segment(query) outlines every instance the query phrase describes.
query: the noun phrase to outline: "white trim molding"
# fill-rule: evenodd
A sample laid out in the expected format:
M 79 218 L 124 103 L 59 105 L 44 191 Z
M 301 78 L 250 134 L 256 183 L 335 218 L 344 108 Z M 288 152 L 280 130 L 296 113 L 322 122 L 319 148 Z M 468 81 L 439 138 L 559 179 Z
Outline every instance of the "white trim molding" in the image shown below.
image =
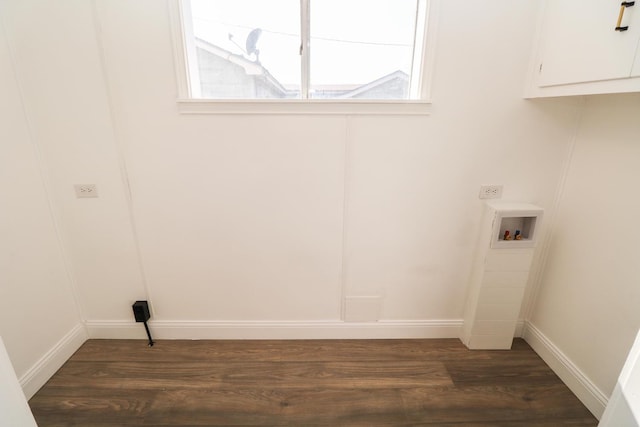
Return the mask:
M 579 367 L 574 364 L 569 357 L 565 354 L 547 337 L 534 325 L 530 322 L 525 322 L 523 337 L 525 340 L 533 349 L 550 367 L 579 399 L 593 414 L 596 418 L 600 419 L 608 402 L 608 396 L 600 390 Z
M 274 100 L 224 100 L 190 99 L 177 99 L 177 108 L 180 114 L 252 114 L 256 115 L 271 114 L 304 115 L 415 115 L 429 115 L 431 110 L 431 102 L 421 100 L 380 100 L 376 101 L 368 100 L 299 100 L 295 99 L 272 101 Z
M 448 319 L 444 320 L 390 320 L 374 322 L 310 321 L 176 321 L 154 320 L 148 323 L 154 339 L 390 339 L 413 338 L 457 338 L 462 324 L 462 319 Z M 87 321 L 86 325 L 90 338 L 115 339 L 145 339 L 146 335 L 143 325 L 127 321 Z
M 19 382 L 28 401 L 31 398 L 82 345 L 88 338 L 87 333 L 83 324 L 79 323 L 38 360 L 19 380 Z

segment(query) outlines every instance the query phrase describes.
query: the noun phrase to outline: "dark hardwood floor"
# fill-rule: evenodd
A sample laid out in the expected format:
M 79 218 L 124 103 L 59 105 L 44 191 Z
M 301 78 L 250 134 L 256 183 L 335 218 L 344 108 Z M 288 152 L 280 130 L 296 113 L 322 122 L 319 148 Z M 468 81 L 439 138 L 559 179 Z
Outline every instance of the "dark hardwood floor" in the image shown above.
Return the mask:
M 382 425 L 475 426 L 597 426 L 597 421 L 551 370 L 522 339 L 515 340 L 512 351 L 469 351 L 456 339 L 436 340 L 320 340 L 298 341 L 159 341 L 150 349 L 143 340 L 91 340 L 86 342 L 29 402 L 39 426 L 217 426 L 221 425 L 364 426 Z

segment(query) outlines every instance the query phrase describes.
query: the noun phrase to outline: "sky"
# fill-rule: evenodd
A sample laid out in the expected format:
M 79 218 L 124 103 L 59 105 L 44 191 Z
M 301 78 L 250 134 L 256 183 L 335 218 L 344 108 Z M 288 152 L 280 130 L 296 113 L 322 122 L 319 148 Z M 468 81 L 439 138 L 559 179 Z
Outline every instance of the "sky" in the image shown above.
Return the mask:
M 364 84 L 400 69 L 410 75 L 417 0 L 310 0 L 311 32 L 311 69 L 310 76 L 312 85 Z M 256 45 L 259 50 L 259 59 L 263 66 L 284 85 L 300 84 L 300 0 L 191 0 L 194 31 L 196 36 L 222 48 L 255 60 L 255 55 L 247 56 L 245 50 L 247 36 L 256 27 L 263 31 Z

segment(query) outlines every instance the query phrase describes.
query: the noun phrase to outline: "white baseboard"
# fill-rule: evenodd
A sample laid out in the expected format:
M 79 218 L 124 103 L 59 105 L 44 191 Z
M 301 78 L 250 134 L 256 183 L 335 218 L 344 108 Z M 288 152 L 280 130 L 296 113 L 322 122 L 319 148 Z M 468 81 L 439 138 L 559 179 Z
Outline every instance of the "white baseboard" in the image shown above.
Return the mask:
M 145 339 L 146 337 L 144 326 L 140 323 L 128 321 L 117 321 L 85 321 L 86 328 L 90 339 Z M 158 338 L 152 325 L 152 322 L 149 322 L 150 328 L 155 339 Z
M 53 347 L 30 368 L 19 380 L 19 382 L 28 401 L 79 348 L 88 338 L 86 330 L 82 324 L 78 324 L 70 331 Z
M 529 322 L 525 322 L 523 336 L 526 341 L 534 350 L 551 368 L 580 400 L 593 414 L 596 418 L 600 419 L 608 402 L 608 398 L 567 356 L 533 324 Z
M 154 339 L 389 339 L 412 338 L 457 338 L 462 324 L 462 319 L 451 320 L 421 320 L 364 322 L 320 321 L 166 321 L 162 320 L 149 322 L 149 327 Z M 146 333 L 142 324 L 124 321 L 86 321 L 89 338 L 116 339 L 146 339 Z

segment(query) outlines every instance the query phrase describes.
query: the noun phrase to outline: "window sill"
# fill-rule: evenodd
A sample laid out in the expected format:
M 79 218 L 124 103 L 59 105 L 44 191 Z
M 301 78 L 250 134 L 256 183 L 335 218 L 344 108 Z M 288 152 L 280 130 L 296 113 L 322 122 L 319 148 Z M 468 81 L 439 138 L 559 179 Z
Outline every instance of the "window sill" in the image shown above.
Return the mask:
M 178 112 L 182 114 L 276 114 L 288 115 L 292 114 L 327 115 L 429 115 L 431 110 L 431 103 L 423 100 L 382 100 L 378 101 L 372 100 L 244 100 L 215 100 L 193 99 L 179 99 L 177 102 Z

